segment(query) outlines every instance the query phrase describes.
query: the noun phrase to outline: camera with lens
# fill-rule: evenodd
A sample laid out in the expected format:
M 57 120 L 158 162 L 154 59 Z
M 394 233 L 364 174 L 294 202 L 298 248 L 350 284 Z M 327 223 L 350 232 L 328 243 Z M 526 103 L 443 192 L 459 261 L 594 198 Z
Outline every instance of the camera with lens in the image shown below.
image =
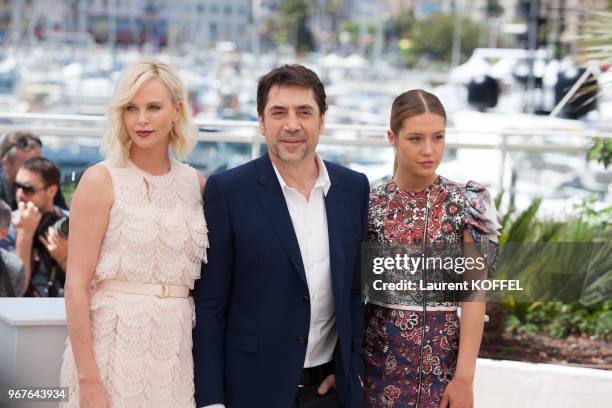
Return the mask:
M 46 247 L 39 238 L 41 237 L 47 239 L 48 228 L 52 228 L 60 236 L 64 239 L 67 239 L 69 231 L 69 218 L 56 212 L 46 212 L 42 216 L 35 232 L 33 243 L 33 248 L 36 254 L 37 261 L 32 264 L 32 280 L 26 296 L 39 296 L 50 297 L 63 296 L 65 280 L 65 273 L 48 252 Z
M 50 226 L 55 231 L 63 238 L 67 238 L 69 233 L 69 218 L 63 215 L 58 214 L 55 212 L 48 212 L 43 214 L 36 231 L 35 236 L 39 236 L 46 237 L 47 231 Z

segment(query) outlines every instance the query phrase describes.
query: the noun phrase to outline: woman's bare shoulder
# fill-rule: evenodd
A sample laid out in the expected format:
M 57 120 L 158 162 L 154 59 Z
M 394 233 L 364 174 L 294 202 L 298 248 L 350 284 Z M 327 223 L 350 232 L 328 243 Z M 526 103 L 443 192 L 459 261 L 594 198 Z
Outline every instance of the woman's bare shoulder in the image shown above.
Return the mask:
M 99 202 L 99 204 L 103 204 L 112 205 L 113 199 L 113 195 L 112 178 L 108 169 L 105 165 L 99 163 L 86 169 L 81 177 L 74 195 L 74 200 L 88 202 Z

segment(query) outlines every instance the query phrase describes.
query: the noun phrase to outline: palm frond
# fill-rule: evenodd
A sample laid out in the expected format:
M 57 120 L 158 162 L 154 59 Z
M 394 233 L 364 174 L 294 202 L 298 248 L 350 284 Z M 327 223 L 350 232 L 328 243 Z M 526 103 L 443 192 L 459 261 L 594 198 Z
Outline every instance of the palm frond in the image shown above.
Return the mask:
M 508 242 L 522 242 L 533 241 L 534 225 L 533 225 L 536 221 L 536 214 L 541 204 L 542 199 L 538 197 L 533 200 L 529 207 L 520 214 L 517 217 L 508 227 L 507 229 L 504 223 L 504 232 L 500 238 L 499 242 L 502 244 Z M 510 219 L 505 222 L 510 222 Z
M 577 58 L 580 63 L 585 64 L 596 64 L 609 63 L 612 59 L 612 46 L 610 43 L 612 39 L 612 12 L 606 11 L 587 9 L 581 9 L 582 21 L 579 25 L 578 47 Z
M 597 100 L 598 101 L 603 100 L 609 94 L 612 86 L 612 82 L 608 82 L 600 85 L 593 85 L 586 87 L 580 89 L 575 95 L 575 99 L 577 99 L 584 95 L 593 93 L 594 92 L 598 92 L 595 94 L 579 105 L 579 108 L 583 108 L 588 105 Z

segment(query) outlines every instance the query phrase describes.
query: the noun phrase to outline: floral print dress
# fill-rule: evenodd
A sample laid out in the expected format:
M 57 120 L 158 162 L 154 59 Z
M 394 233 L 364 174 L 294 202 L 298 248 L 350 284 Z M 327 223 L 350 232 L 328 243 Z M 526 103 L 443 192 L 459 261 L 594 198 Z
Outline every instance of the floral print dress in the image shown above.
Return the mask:
M 456 366 L 459 347 L 459 319 L 457 315 L 458 302 L 447 299 L 424 296 L 406 291 L 400 294 L 387 291 L 376 291 L 367 295 L 365 348 L 366 377 L 364 387 L 364 407 L 434 408 L 439 406 L 446 386 L 452 380 Z M 436 181 L 424 190 L 415 192 L 402 190 L 392 180 L 372 189 L 370 196 L 368 238 L 371 243 L 382 245 L 397 245 L 407 248 L 419 247 L 423 244 L 445 244 L 460 248 L 466 228 L 472 237 L 489 270 L 494 269 L 497 251 L 498 223 L 494 204 L 487 190 L 479 184 L 471 181 L 466 184 L 459 184 L 437 175 Z M 434 273 L 428 281 L 437 279 Z

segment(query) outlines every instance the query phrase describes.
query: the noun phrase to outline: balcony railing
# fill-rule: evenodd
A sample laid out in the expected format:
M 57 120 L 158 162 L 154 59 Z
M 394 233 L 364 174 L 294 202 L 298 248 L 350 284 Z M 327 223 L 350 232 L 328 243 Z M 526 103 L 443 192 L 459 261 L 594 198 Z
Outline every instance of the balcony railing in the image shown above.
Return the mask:
M 528 167 L 538 170 L 538 165 L 562 175 L 575 170 L 582 178 L 588 173 L 600 181 L 588 187 L 604 196 L 610 193 L 605 191 L 606 180 L 612 179 L 612 172 L 606 171 L 600 166 L 587 164 L 584 157 L 594 138 L 612 138 L 612 132 L 574 128 L 555 129 L 545 127 L 547 118 L 542 117 L 542 127 L 529 129 L 486 130 L 482 124 L 474 123 L 473 128 L 461 128 L 449 126 L 447 130 L 447 156 L 440 169 L 443 175 L 446 164 L 451 179 L 459 172 L 458 178 L 485 179 L 484 183 L 494 190 L 515 190 L 516 174 Z M 365 172 L 373 182 L 391 174 L 393 154 L 386 137 L 386 126 L 327 124 L 325 134 L 319 140 L 321 155 Z M 52 146 L 55 153 L 64 149 L 73 149 L 77 146 L 97 147 L 101 145 L 101 139 L 104 129 L 105 117 L 96 116 L 49 114 L 0 113 L 0 134 L 18 130 L 33 132 L 42 138 L 46 146 Z M 225 120 L 196 120 L 199 142 L 240 146 L 243 156 L 232 163 L 227 163 L 229 167 L 243 161 L 260 156 L 266 141 L 259 133 L 257 122 Z M 207 166 L 207 162 L 217 158 L 201 149 L 192 154 L 188 160 L 208 174 L 226 166 Z M 458 157 L 456 153 L 471 151 L 469 158 Z M 544 158 L 553 154 L 552 164 L 546 164 Z M 372 170 L 374 163 L 378 165 L 377 171 Z

